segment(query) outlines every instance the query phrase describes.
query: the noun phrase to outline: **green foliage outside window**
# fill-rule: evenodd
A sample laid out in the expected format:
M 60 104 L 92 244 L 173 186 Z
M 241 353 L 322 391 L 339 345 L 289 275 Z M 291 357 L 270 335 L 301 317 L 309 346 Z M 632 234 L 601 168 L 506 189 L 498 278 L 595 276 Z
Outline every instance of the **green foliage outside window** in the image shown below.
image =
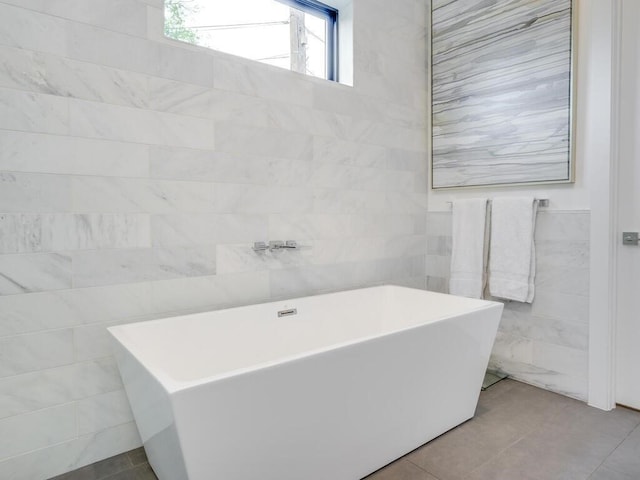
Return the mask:
M 186 26 L 186 18 L 191 14 L 197 12 L 197 7 L 189 4 L 190 0 L 165 0 L 165 21 L 164 32 L 167 37 L 193 44 L 196 44 L 198 40 L 198 34 L 196 30 Z

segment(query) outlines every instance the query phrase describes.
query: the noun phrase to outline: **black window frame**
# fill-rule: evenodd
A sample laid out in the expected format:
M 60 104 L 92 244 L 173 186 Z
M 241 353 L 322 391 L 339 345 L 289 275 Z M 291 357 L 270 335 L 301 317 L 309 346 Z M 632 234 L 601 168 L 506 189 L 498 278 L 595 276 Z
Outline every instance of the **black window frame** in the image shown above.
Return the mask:
M 326 21 L 326 50 L 325 54 L 326 70 L 326 79 L 338 82 L 338 21 L 339 11 L 334 8 L 315 0 L 276 0 L 276 1 L 323 19 Z

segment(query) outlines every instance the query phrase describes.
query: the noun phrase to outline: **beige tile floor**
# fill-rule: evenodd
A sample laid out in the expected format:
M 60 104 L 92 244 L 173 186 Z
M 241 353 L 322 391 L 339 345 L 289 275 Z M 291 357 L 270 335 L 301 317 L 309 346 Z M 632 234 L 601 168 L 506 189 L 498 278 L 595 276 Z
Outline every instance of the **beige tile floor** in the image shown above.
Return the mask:
M 503 380 L 481 393 L 478 409 L 473 419 L 419 448 L 370 476 L 365 480 L 640 480 L 640 413 L 622 408 L 607 413 L 590 407 L 583 403 L 511 380 Z M 56 478 L 54 480 L 156 480 L 140 448 Z

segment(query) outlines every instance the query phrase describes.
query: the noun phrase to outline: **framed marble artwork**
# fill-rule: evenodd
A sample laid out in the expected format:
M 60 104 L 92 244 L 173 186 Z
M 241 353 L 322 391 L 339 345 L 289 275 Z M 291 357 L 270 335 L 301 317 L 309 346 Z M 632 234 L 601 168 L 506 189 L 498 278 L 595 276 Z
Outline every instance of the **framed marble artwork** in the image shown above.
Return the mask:
M 431 0 L 431 47 L 430 89 L 431 95 L 431 185 L 433 189 L 496 185 L 564 183 L 574 182 L 573 133 L 574 51 L 573 47 L 575 6 L 571 0 Z

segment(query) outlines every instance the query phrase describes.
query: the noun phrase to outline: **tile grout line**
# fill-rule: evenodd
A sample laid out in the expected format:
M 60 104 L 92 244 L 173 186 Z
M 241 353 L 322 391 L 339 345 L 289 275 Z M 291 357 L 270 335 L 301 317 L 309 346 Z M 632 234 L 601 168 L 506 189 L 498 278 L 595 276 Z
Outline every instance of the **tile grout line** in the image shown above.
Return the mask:
M 620 441 L 602 461 L 589 475 L 587 480 L 592 478 L 593 476 L 606 462 L 624 442 L 632 435 L 635 431 L 640 429 L 640 423 L 629 432 L 629 433 L 625 438 Z M 609 467 L 613 470 L 619 473 L 627 475 L 623 472 L 618 472 L 615 468 Z

